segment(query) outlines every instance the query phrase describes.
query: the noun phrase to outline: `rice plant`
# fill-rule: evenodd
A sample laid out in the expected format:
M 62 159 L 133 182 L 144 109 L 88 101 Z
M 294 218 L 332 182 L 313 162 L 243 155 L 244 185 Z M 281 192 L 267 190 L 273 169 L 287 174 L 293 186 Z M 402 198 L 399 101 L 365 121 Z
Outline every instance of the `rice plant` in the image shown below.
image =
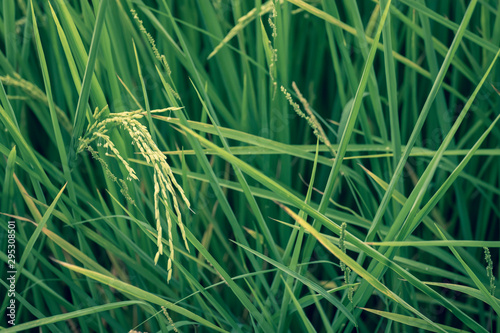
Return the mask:
M 462 332 L 500 332 L 500 303 L 497 285 L 500 262 L 500 126 L 500 2 L 493 0 L 361 0 L 357 1 L 291 0 L 244 1 L 240 0 L 2 0 L 0 8 L 0 289 L 1 332 Z

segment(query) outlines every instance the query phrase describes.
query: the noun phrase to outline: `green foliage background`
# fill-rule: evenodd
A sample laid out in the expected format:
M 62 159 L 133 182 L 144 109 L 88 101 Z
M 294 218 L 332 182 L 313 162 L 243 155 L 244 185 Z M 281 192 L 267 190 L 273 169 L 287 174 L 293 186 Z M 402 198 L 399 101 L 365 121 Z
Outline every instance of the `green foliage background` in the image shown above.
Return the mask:
M 495 285 L 499 265 L 500 229 L 499 114 L 500 67 L 496 64 L 500 51 L 500 2 L 493 0 L 378 0 L 346 1 L 142 0 L 47 1 L 3 0 L 0 9 L 0 222 L 0 262 L 8 268 L 7 221 L 16 221 L 16 326 L 8 325 L 8 272 L 2 267 L 0 308 L 2 331 L 83 332 L 173 331 L 190 332 L 499 332 L 500 305 Z M 90 143 L 95 156 L 78 149 L 82 138 L 90 138 L 94 125 L 126 111 L 148 129 L 140 135 L 151 136 L 151 150 L 163 152 L 191 207 L 177 189 L 158 201 L 156 176 L 150 160 L 124 126 L 110 126 L 106 133 L 115 150 L 98 139 Z M 186 246 L 174 204 L 178 201 L 185 229 Z M 159 237 L 165 252 L 154 263 Z M 176 253 L 169 270 L 170 239 Z M 170 236 L 167 215 L 174 225 Z

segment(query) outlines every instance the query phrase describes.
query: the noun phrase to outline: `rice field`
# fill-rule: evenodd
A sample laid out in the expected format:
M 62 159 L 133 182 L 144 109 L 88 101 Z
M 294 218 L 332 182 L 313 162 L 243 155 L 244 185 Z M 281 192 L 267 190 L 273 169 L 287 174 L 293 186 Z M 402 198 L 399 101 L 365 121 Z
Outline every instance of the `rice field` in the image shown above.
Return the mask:
M 495 0 L 342 0 L 184 0 L 2 0 L 0 12 L 0 331 L 5 332 L 413 332 L 500 332 L 499 270 L 500 224 L 500 2 Z

